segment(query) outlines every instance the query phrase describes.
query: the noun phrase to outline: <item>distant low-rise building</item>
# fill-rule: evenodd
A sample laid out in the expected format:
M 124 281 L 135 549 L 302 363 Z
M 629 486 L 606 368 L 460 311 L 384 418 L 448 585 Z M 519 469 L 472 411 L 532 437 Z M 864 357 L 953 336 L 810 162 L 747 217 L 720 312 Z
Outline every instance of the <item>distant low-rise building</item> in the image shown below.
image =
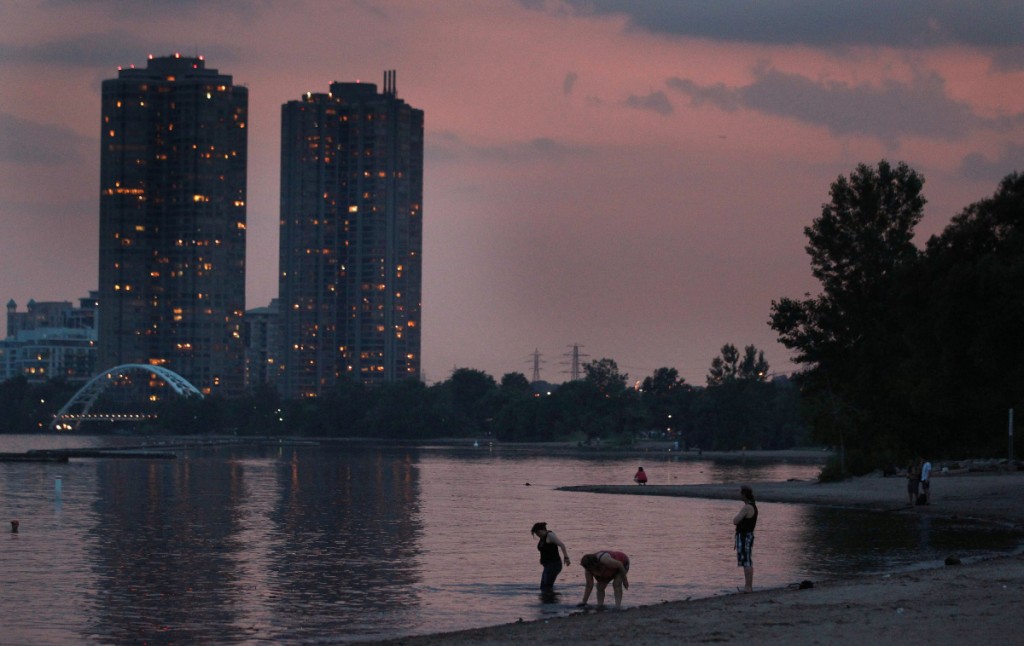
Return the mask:
M 262 385 L 275 385 L 281 370 L 281 365 L 276 356 L 278 345 L 278 324 L 279 300 L 274 298 L 268 306 L 255 308 L 246 311 L 243 320 L 244 337 L 246 352 L 246 386 L 250 392 Z
M 33 382 L 41 382 L 51 379 L 64 379 L 71 383 L 83 383 L 95 374 L 97 362 L 96 348 L 97 336 L 97 297 L 95 291 L 88 297 L 79 299 L 78 308 L 69 301 L 42 302 L 28 301 L 26 312 L 18 312 L 16 302 L 11 299 L 7 305 L 7 337 L 0 342 L 0 382 L 21 375 Z

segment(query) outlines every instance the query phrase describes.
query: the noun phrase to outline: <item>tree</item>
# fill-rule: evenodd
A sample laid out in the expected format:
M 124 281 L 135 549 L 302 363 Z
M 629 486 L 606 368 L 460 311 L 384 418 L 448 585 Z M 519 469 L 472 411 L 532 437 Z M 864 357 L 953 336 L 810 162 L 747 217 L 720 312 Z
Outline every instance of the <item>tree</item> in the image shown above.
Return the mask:
M 908 277 L 896 303 L 910 352 L 900 365 L 906 404 L 920 424 L 908 426 L 904 446 L 907 451 L 924 447 L 934 454 L 937 447 L 963 455 L 967 451 L 992 451 L 1001 448 L 1007 409 L 1024 405 L 1024 268 L 1024 175 L 1017 172 L 1004 178 L 993 196 L 966 207 L 940 234 L 928 240 L 922 264 Z
M 579 389 L 581 400 L 577 401 L 590 409 L 589 421 L 584 428 L 590 438 L 605 435 L 614 435 L 619 441 L 632 442 L 632 433 L 641 428 L 643 420 L 636 391 L 627 387 L 628 374 L 620 373 L 616 362 L 608 357 L 590 362 L 584 366 L 585 376 Z
M 539 403 L 533 396 L 531 384 L 522 373 L 513 372 L 503 375 L 496 397 L 495 411 L 491 427 L 496 437 L 501 440 L 522 441 L 551 439 L 548 435 L 550 428 L 538 422 Z
M 628 378 L 628 374 L 620 373 L 616 362 L 608 358 L 603 358 L 584 365 L 585 380 L 591 384 L 600 392 L 607 396 L 615 396 L 625 390 Z
M 759 351 L 754 345 L 747 345 L 744 350 L 744 356 L 738 367 L 737 378 L 746 381 L 756 381 L 763 382 L 767 380 L 769 369 L 769 365 L 765 358 L 763 351 Z
M 738 372 L 739 353 L 736 347 L 731 344 L 727 344 L 722 347 L 720 355 L 713 358 L 707 379 L 707 385 L 712 386 L 733 380 Z
M 765 359 L 763 351 L 758 351 L 755 346 L 749 345 L 745 347 L 742 359 L 737 348 L 733 345 L 728 343 L 721 348 L 721 354 L 713 359 L 706 382 L 709 387 L 736 380 L 751 381 L 766 381 L 769 369 L 769 365 Z
M 678 369 L 673 368 L 663 367 L 655 370 L 652 376 L 645 378 L 640 387 L 645 395 L 651 395 L 658 398 L 666 397 L 686 388 L 685 379 L 679 377 Z
M 501 378 L 500 386 L 501 392 L 507 396 L 523 395 L 521 396 L 532 396 L 532 388 L 530 382 L 523 373 L 516 372 L 507 373 Z
M 666 431 L 672 439 L 681 439 L 685 437 L 688 408 L 688 399 L 691 389 L 675 368 L 662 367 L 655 370 L 652 376 L 645 378 L 641 386 L 641 400 L 646 407 L 649 418 L 647 424 Z
M 453 416 L 454 430 L 461 434 L 470 435 L 483 431 L 486 425 L 486 420 L 493 417 L 497 385 L 491 376 L 479 370 L 463 368 L 454 371 L 444 386 L 450 397 L 450 403 Z
M 720 355 L 712 359 L 707 378 L 708 388 L 702 392 L 695 410 L 699 418 L 695 423 L 702 428 L 700 436 L 694 438 L 704 447 L 721 449 L 766 448 L 773 445 L 776 430 L 773 386 L 766 383 L 769 367 L 763 353 L 753 345 L 745 346 L 742 356 L 734 344 L 728 343 L 722 347 Z
M 886 291 L 891 285 L 898 269 L 916 260 L 919 252 L 912 242 L 914 228 L 922 216 L 925 200 L 921 193 L 924 179 L 902 162 L 894 169 L 883 159 L 875 169 L 862 164 L 847 178 L 840 176 L 830 187 L 831 201 L 823 205 L 821 216 L 803 231 L 810 241 L 806 249 L 811 258 L 812 274 L 822 283 L 822 295 L 801 301 L 785 298 L 772 303 L 771 325 L 785 346 L 798 351 L 796 360 L 811 367 L 829 367 L 832 362 L 845 360 L 865 337 L 872 319 L 882 308 Z
M 860 164 L 848 178 L 841 176 L 830 186 L 831 201 L 823 205 L 821 215 L 805 230 L 813 275 L 822 283 L 822 294 L 802 300 L 784 298 L 772 304 L 770 324 L 786 347 L 798 351 L 794 359 L 807 367 L 798 377 L 805 396 L 815 400 L 809 408 L 818 414 L 813 425 L 820 438 L 843 448 L 848 444 L 863 457 L 888 451 L 887 441 L 896 435 L 901 422 L 899 404 L 885 387 L 896 377 L 890 367 L 908 352 L 903 338 L 891 331 L 896 327 L 895 314 L 889 306 L 901 275 L 916 264 L 920 253 L 913 243 L 914 228 L 922 217 L 925 200 L 922 194 L 924 179 L 902 162 L 895 167 L 883 160 L 875 167 Z
M 318 398 L 318 407 L 321 412 L 318 423 L 322 434 L 329 436 L 349 436 L 358 435 L 361 430 L 361 424 L 370 405 L 370 399 L 367 386 L 354 379 L 341 379 L 325 392 L 322 397 Z
M 420 381 L 413 379 L 405 379 L 384 385 L 375 393 L 374 402 L 366 416 L 366 426 L 371 436 L 385 438 L 428 438 L 448 434 L 450 427 L 442 415 L 436 409 L 437 393 L 434 388 L 429 389 Z
M 47 429 L 54 416 L 63 404 L 73 396 L 75 388 L 62 379 L 50 380 L 40 383 L 30 383 L 22 374 L 0 383 L 0 410 L 4 411 L 0 419 L 0 433 L 32 433 Z

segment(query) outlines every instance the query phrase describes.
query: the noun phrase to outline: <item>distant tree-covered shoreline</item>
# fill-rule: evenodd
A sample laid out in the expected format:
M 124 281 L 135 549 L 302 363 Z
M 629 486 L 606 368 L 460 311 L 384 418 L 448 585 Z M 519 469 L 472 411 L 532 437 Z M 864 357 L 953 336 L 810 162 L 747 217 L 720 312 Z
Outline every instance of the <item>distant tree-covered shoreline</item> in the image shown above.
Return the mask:
M 522 373 L 507 373 L 499 380 L 471 368 L 456 369 L 446 381 L 429 385 L 411 379 L 373 388 L 346 381 L 316 399 L 284 400 L 268 385 L 241 399 L 165 399 L 150 406 L 159 417 L 140 432 L 422 439 L 449 437 L 489 437 L 504 441 L 567 441 L 628 445 L 643 437 L 677 440 L 681 447 L 713 450 L 782 449 L 814 443 L 838 449 L 833 475 L 857 474 L 924 456 L 931 458 L 1006 455 L 1008 411 L 1024 405 L 1024 175 L 1015 172 L 1002 179 L 993 196 L 969 205 L 921 249 L 912 240 L 925 206 L 923 177 L 904 163 L 893 166 L 884 160 L 873 166 L 862 164 L 830 185 L 829 200 L 805 231 L 812 273 L 822 286 L 819 295 L 773 300 L 768 323 L 802 368 L 789 378 L 772 378 L 764 353 L 749 345 L 742 351 L 728 342 L 711 361 L 705 385 L 686 384 L 675 368 L 659 368 L 635 389 L 613 360 L 605 357 L 585 365 L 585 377 L 559 385 L 530 383 Z M 0 433 L 27 433 L 41 431 L 75 389 L 60 381 L 34 384 L 17 377 L 0 384 Z
M 808 434 L 800 419 L 799 391 L 787 379 L 768 380 L 765 358 L 750 345 L 742 362 L 735 347 L 727 343 L 712 363 L 706 386 L 696 387 L 685 383 L 674 368 L 660 368 L 635 389 L 612 359 L 603 358 L 584 365 L 584 378 L 562 384 L 530 383 L 522 373 L 508 373 L 498 382 L 482 371 L 466 368 L 455 370 L 447 380 L 430 386 L 411 379 L 371 389 L 355 382 L 342 382 L 319 399 L 283 400 L 271 386 L 240 399 L 171 397 L 155 404 L 100 399 L 95 410 L 123 409 L 156 413 L 156 420 L 127 429 L 96 421 L 82 426 L 82 432 L 129 431 L 133 433 L 271 435 L 378 439 L 487 438 L 509 442 L 572 441 L 582 444 L 629 446 L 639 439 L 653 438 L 679 442 L 680 447 L 714 450 L 782 449 L 805 444 Z M 66 384 L 30 384 L 20 378 L 0 384 L 0 406 L 9 411 L 0 424 L 0 432 L 21 433 L 44 431 L 53 415 L 75 391 Z M 31 405 L 45 390 L 49 404 Z

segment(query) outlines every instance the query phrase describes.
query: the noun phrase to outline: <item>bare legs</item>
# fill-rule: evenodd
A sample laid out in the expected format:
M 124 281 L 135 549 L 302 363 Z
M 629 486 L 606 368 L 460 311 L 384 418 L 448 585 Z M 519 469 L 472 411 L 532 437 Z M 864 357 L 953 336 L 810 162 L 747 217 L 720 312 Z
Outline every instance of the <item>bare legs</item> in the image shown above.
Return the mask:
M 620 577 L 616 577 L 612 583 L 616 609 L 620 609 L 623 595 L 623 586 Z M 597 608 L 604 608 L 605 591 L 608 582 L 598 582 L 596 586 L 596 590 Z

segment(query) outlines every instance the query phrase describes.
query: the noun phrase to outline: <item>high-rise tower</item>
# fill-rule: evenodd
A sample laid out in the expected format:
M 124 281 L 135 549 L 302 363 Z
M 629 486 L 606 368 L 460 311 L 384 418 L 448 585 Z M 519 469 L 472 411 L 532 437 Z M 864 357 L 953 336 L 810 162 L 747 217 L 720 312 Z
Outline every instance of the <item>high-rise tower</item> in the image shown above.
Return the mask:
M 245 304 L 246 182 L 248 89 L 232 84 L 232 77 L 207 68 L 203 59 L 175 56 L 150 58 L 145 69 L 120 69 L 117 78 L 103 81 L 102 90 L 99 305 L 99 369 L 126 363 L 145 363 L 170 367 L 206 393 L 241 394 L 245 370 L 242 325 Z
M 394 71 L 387 71 L 381 93 L 373 83 L 332 83 L 328 94 L 310 93 L 282 106 L 281 218 L 279 282 L 281 353 L 284 369 L 279 386 L 285 397 L 318 396 L 342 378 L 376 384 L 420 376 L 420 341 L 423 159 L 424 114 L 397 97 Z

